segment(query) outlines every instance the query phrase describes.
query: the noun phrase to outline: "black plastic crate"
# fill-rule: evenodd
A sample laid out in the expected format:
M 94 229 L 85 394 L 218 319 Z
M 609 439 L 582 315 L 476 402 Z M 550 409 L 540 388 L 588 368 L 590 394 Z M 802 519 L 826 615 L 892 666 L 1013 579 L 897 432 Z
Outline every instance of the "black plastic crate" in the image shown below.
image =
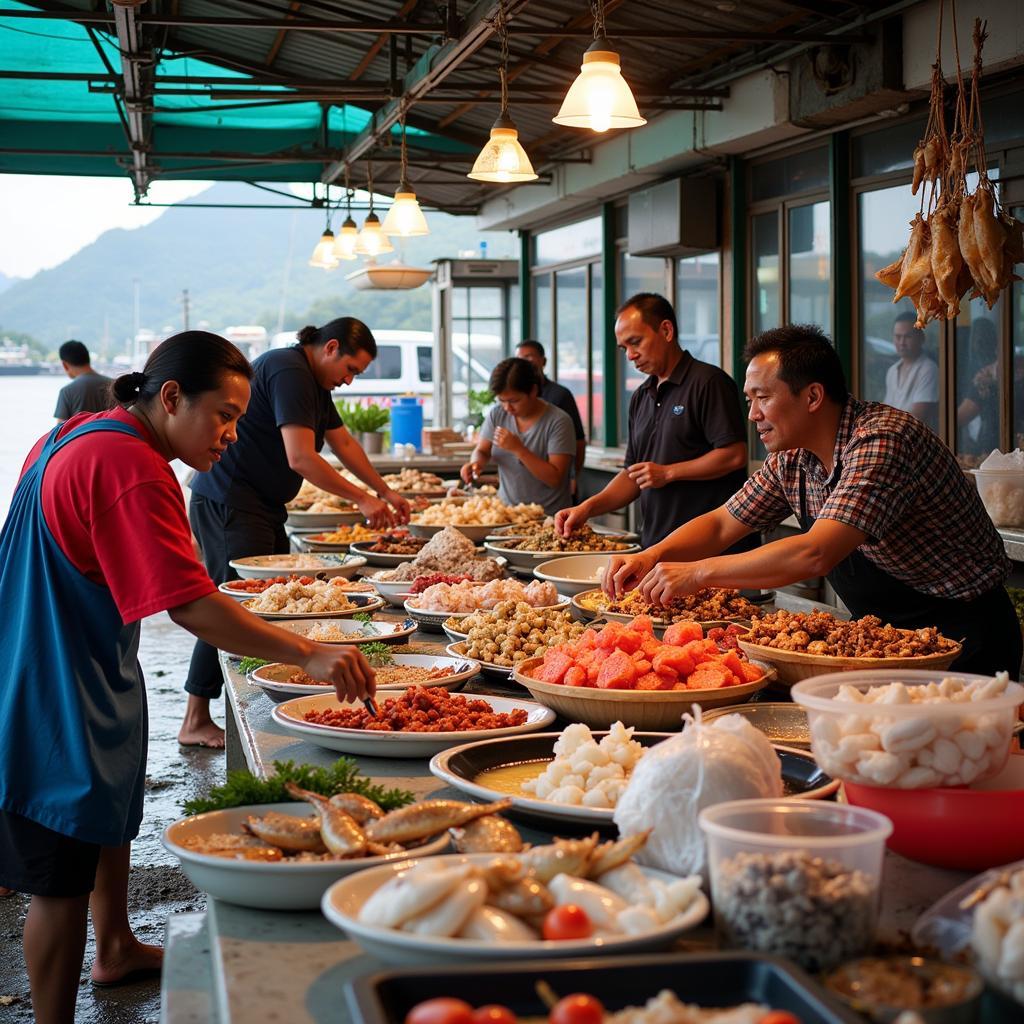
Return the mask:
M 402 1024 L 408 1011 L 421 1000 L 444 996 L 460 998 L 474 1006 L 492 1003 L 504 1004 L 519 1016 L 547 1016 L 547 1011 L 535 991 L 535 983 L 543 979 L 560 995 L 582 992 L 598 997 L 609 1011 L 642 1005 L 665 988 L 674 992 L 682 1001 L 708 1007 L 726 1007 L 745 1002 L 757 1002 L 794 1013 L 804 1024 L 863 1024 L 862 1019 L 841 1005 L 794 965 L 773 957 L 742 953 L 673 954 L 552 961 L 504 961 L 461 967 L 410 968 L 379 973 L 354 980 L 347 993 L 353 1020 L 361 1024 Z

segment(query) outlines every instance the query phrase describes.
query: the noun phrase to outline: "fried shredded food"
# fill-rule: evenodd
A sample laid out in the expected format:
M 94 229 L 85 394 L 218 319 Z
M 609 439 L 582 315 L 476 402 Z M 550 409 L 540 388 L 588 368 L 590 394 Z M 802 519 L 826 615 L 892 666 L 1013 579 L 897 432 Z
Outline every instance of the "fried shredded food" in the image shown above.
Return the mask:
M 379 703 L 380 717 L 374 718 L 366 708 L 344 708 L 305 712 L 304 719 L 308 722 L 336 727 L 374 731 L 432 733 L 506 728 L 524 724 L 527 720 L 527 712 L 521 708 L 508 712 L 495 712 L 487 701 L 452 694 L 441 688 L 411 687 L 398 698 L 389 698 Z
M 634 616 L 649 615 L 657 623 L 689 621 L 705 622 L 752 618 L 758 612 L 758 608 L 734 589 L 704 588 L 691 595 L 673 600 L 666 606 L 652 605 L 636 590 L 630 591 L 617 600 L 609 601 L 604 594 L 596 594 L 585 606 L 593 609 Z
M 570 537 L 562 537 L 551 527 L 533 531 L 529 536 L 499 541 L 499 546 L 510 549 L 534 552 L 595 552 L 622 551 L 632 546 L 612 537 L 596 533 L 590 526 L 585 525 L 571 532 Z
M 433 667 L 429 668 L 405 665 L 387 665 L 374 668 L 377 686 L 385 686 L 404 685 L 409 686 L 426 685 L 454 674 L 454 669 L 450 666 Z M 334 685 L 328 682 L 315 679 L 303 671 L 296 671 L 286 681 L 291 684 L 327 686 Z
M 876 658 L 891 657 L 908 658 L 948 652 L 956 649 L 956 642 L 941 635 L 936 627 L 926 627 L 914 630 L 902 629 L 884 623 L 874 615 L 847 622 L 825 612 L 797 613 L 780 610 L 753 620 L 752 628 L 744 640 L 754 644 L 792 652 L 823 656 Z

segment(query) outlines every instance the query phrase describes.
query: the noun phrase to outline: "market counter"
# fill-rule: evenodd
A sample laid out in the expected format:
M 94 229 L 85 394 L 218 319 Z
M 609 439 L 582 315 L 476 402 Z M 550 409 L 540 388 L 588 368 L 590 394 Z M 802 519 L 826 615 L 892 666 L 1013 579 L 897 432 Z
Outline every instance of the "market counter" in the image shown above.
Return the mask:
M 210 899 L 206 913 L 174 916 L 168 919 L 166 965 L 162 983 L 162 1024 L 218 1024 L 286 1021 L 290 1024 L 350 1024 L 352 1020 L 342 992 L 347 980 L 385 967 L 344 936 L 317 912 L 288 913 L 250 910 Z M 233 669 L 233 662 L 222 658 L 228 709 L 228 769 L 246 768 L 258 776 L 267 776 L 275 759 L 330 766 L 339 755 L 291 736 L 271 720 L 272 700 Z M 886 853 L 880 937 L 898 943 L 922 911 L 969 876 L 965 873 L 932 868 Z M 431 777 L 426 759 L 355 758 L 366 774 L 387 785 L 409 789 L 418 796 L 465 797 Z M 694 952 L 715 948 L 711 921 L 687 935 L 674 948 Z M 439 653 L 445 644 L 436 634 L 415 633 L 409 651 Z M 478 677 L 465 692 L 521 693 L 517 687 L 491 686 Z M 534 843 L 548 841 L 547 834 L 519 826 L 526 840 Z M 1004 1024 L 994 1013 L 985 1015 L 982 1024 Z

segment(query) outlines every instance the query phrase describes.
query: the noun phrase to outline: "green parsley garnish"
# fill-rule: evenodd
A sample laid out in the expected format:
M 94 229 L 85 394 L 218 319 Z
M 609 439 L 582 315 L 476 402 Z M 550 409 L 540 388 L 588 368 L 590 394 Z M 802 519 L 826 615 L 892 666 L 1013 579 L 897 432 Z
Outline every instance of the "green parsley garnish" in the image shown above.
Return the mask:
M 372 617 L 370 613 L 364 612 L 360 612 L 353 615 L 351 619 L 365 624 L 370 622 Z
M 255 657 L 247 656 L 238 660 L 238 670 L 242 675 L 247 675 L 254 670 L 270 663 L 268 660 Z
M 358 645 L 359 649 L 374 668 L 392 664 L 394 661 L 393 653 L 389 645 L 376 641 Z
M 414 802 L 414 794 L 410 791 L 378 785 L 363 777 L 353 758 L 341 757 L 330 767 L 318 767 L 310 765 L 297 765 L 292 761 L 274 762 L 274 773 L 269 779 L 259 779 L 244 771 L 229 772 L 225 785 L 213 787 L 207 797 L 190 799 L 183 803 L 184 812 L 189 815 L 244 805 L 293 801 L 285 788 L 286 781 L 293 781 L 301 787 L 328 797 L 340 792 L 354 792 L 373 800 L 387 812 Z

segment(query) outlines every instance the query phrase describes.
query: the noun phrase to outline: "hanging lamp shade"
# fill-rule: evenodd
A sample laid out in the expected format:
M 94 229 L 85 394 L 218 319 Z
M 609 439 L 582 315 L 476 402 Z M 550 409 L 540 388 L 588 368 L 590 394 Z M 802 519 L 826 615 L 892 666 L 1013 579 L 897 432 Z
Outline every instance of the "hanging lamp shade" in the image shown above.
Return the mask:
M 629 86 L 621 74 L 619 55 L 605 37 L 595 40 L 584 54 L 580 73 L 571 86 L 553 122 L 565 126 L 590 129 L 597 132 L 642 126 L 647 121 L 640 114 Z
M 357 256 L 355 249 L 359 232 L 356 223 L 349 214 L 342 224 L 335 238 L 333 246 L 333 255 L 336 260 L 354 260 Z
M 394 201 L 387 213 L 381 229 L 385 235 L 404 237 L 422 236 L 430 233 L 429 227 L 414 192 L 403 182 L 396 193 Z
M 315 267 L 328 270 L 333 269 L 337 266 L 338 261 L 334 254 L 335 236 L 329 227 L 324 231 L 309 260 L 309 265 Z
M 393 252 L 393 247 L 386 235 L 384 235 L 379 219 L 374 212 L 370 212 L 364 222 L 362 230 L 358 234 L 354 250 L 357 255 L 364 256 L 373 256 Z
M 477 181 L 504 183 L 536 180 L 538 176 L 534 170 L 527 154 L 518 140 L 518 131 L 511 119 L 503 115 L 496 120 L 490 131 L 489 139 L 482 149 L 467 177 Z

